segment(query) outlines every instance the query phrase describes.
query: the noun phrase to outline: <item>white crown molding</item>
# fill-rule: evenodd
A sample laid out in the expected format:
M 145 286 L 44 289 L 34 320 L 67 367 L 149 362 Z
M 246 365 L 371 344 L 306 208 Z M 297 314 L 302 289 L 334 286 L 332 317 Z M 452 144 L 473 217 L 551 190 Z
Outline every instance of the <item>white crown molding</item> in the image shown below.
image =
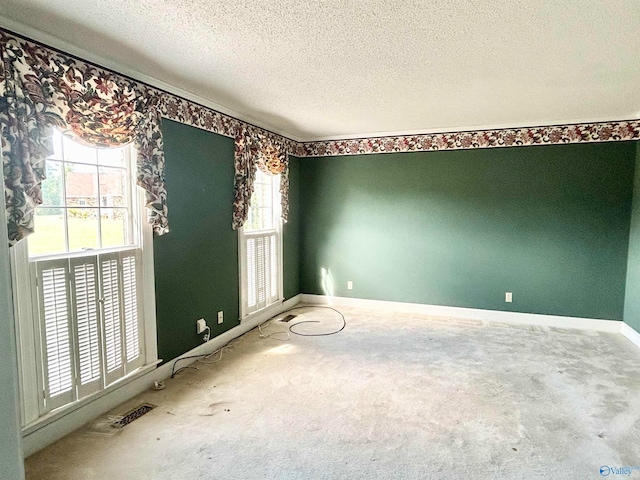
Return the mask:
M 301 141 L 288 132 L 282 131 L 248 115 L 241 114 L 234 110 L 181 88 L 174 86 L 154 77 L 142 73 L 134 69 L 126 67 L 114 61 L 91 52 L 50 34 L 29 26 L 21 22 L 0 15 L 0 27 L 15 33 L 29 38 L 44 45 L 77 57 L 82 60 L 92 63 L 149 85 L 229 116 L 272 132 L 298 142 Z
M 296 140 L 301 143 L 327 142 L 345 140 L 357 140 L 390 137 L 401 137 L 440 134 L 454 134 L 481 131 L 506 130 L 529 129 L 582 124 L 605 123 L 613 123 L 623 121 L 632 121 L 640 119 L 640 111 L 623 118 L 598 117 L 592 118 L 553 120 L 523 124 L 521 123 L 513 123 L 490 125 L 456 126 L 420 129 L 412 130 L 373 132 L 346 135 L 320 136 L 312 136 L 304 140 Z

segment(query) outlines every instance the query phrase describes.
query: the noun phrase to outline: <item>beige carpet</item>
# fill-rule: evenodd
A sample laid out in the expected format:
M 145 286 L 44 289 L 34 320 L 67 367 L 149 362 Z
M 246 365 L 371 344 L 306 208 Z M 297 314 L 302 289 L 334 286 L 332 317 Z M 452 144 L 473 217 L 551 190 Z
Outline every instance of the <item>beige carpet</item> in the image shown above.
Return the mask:
M 145 401 L 159 406 L 114 435 L 103 435 L 84 428 L 29 458 L 25 464 L 29 480 L 226 479 L 576 479 L 601 478 L 600 467 L 640 466 L 640 350 L 621 335 L 387 314 L 343 308 L 348 324 L 340 334 L 322 337 L 260 338 L 256 329 L 231 343 L 218 364 L 197 363 L 166 383 L 165 391 L 149 391 L 111 413 L 120 414 Z M 334 311 L 310 309 L 292 321 L 321 320 L 296 327 L 302 332 L 327 332 L 342 325 Z M 284 330 L 286 325 L 275 323 L 266 327 L 268 333 Z M 611 474 L 610 478 L 640 478 L 640 469 L 627 476 Z

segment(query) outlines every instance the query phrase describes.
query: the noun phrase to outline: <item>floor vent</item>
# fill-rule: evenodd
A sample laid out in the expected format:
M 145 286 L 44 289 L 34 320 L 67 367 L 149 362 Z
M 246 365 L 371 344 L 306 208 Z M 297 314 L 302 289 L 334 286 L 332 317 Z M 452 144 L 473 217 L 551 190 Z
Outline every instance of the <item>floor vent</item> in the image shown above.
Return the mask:
M 290 314 L 279 320 L 282 322 L 289 322 L 293 319 L 296 318 L 296 315 Z
M 111 424 L 112 428 L 120 429 L 134 421 L 155 408 L 155 406 L 150 404 L 143 404 L 138 407 L 134 409 L 122 416 L 122 418 L 116 421 Z

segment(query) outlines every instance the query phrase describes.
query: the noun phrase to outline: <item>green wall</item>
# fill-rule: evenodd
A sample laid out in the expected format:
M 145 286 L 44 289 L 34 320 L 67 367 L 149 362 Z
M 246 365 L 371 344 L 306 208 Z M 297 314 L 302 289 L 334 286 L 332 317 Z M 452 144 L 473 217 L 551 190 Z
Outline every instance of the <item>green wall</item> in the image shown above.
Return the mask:
M 624 311 L 624 321 L 640 333 L 640 142 L 636 142 L 636 165 L 633 198 L 633 208 L 631 220 L 629 243 L 627 276 L 625 302 Z
M 301 291 L 308 293 L 475 308 L 622 320 L 623 313 L 635 151 L 634 142 L 614 143 L 545 146 L 302 159 L 299 180 L 305 191 L 301 198 Z M 503 302 L 506 291 L 513 292 L 513 304 Z M 346 289 L 348 279 L 354 282 L 353 290 Z
M 159 358 L 168 361 L 202 344 L 202 335 L 196 335 L 196 319 L 206 318 L 214 337 L 239 324 L 239 286 L 238 235 L 231 227 L 234 192 L 233 139 L 165 119 L 162 126 L 165 153 L 170 232 L 154 239 L 158 349 Z M 294 157 L 291 162 L 290 189 L 290 219 L 283 230 L 284 264 L 284 292 L 287 299 L 299 293 L 299 161 Z M 224 310 L 224 324 L 217 325 L 217 313 Z
M 322 158 L 290 159 L 290 218 L 283 231 L 284 295 L 288 299 L 302 292 L 397 301 L 596 318 L 622 319 L 640 328 L 640 297 L 631 294 L 640 283 L 640 242 L 640 201 L 636 202 L 629 249 L 629 239 L 636 144 L 632 142 Z M 237 325 L 239 296 L 237 233 L 231 229 L 233 194 L 233 139 L 167 120 L 163 122 L 166 162 L 166 177 L 171 232 L 154 240 L 158 342 L 159 356 L 167 362 L 201 344 L 201 336 L 195 334 L 195 320 L 205 317 L 215 336 Z M 224 310 L 225 322 L 219 327 L 215 321 L 217 310 Z M 505 291 L 513 291 L 514 303 L 504 303 Z M 626 305 L 624 296 L 628 252 L 629 264 Z M 636 196 L 640 197 L 640 178 L 636 178 Z M 354 290 L 346 290 L 346 281 L 354 281 Z
M 234 143 L 233 139 L 164 119 L 162 127 L 166 162 L 166 182 L 170 232 L 154 240 L 158 345 L 158 356 L 166 361 L 178 356 L 202 343 L 202 335 L 196 335 L 196 320 L 205 317 L 215 336 L 239 324 L 239 301 L 238 244 L 237 233 L 231 229 L 234 169 L 233 162 Z M 217 325 L 217 313 L 224 310 L 224 324 Z
M 300 166 L 300 161 L 297 157 L 289 156 L 289 180 L 290 184 L 289 195 L 289 219 L 283 228 L 283 270 L 284 276 L 283 281 L 284 299 L 290 299 L 300 293 L 300 193 L 300 186 L 299 182 Z

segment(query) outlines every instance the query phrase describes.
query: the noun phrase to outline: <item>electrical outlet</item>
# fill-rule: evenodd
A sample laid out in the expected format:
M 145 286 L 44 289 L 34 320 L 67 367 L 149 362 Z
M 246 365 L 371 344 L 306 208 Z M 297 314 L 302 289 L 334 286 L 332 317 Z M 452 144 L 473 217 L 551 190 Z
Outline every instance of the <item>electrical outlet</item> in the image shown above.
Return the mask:
M 200 318 L 202 319 L 197 320 L 197 334 L 201 334 L 202 333 L 206 330 L 207 326 L 206 322 L 204 318 Z
M 505 292 L 505 302 L 510 303 L 512 302 L 512 292 Z
M 352 281 L 348 281 L 347 284 L 347 288 L 348 290 L 352 290 L 353 288 L 353 283 Z
M 224 315 L 223 311 L 219 311 L 217 315 L 217 318 L 218 324 L 222 324 L 224 319 Z

